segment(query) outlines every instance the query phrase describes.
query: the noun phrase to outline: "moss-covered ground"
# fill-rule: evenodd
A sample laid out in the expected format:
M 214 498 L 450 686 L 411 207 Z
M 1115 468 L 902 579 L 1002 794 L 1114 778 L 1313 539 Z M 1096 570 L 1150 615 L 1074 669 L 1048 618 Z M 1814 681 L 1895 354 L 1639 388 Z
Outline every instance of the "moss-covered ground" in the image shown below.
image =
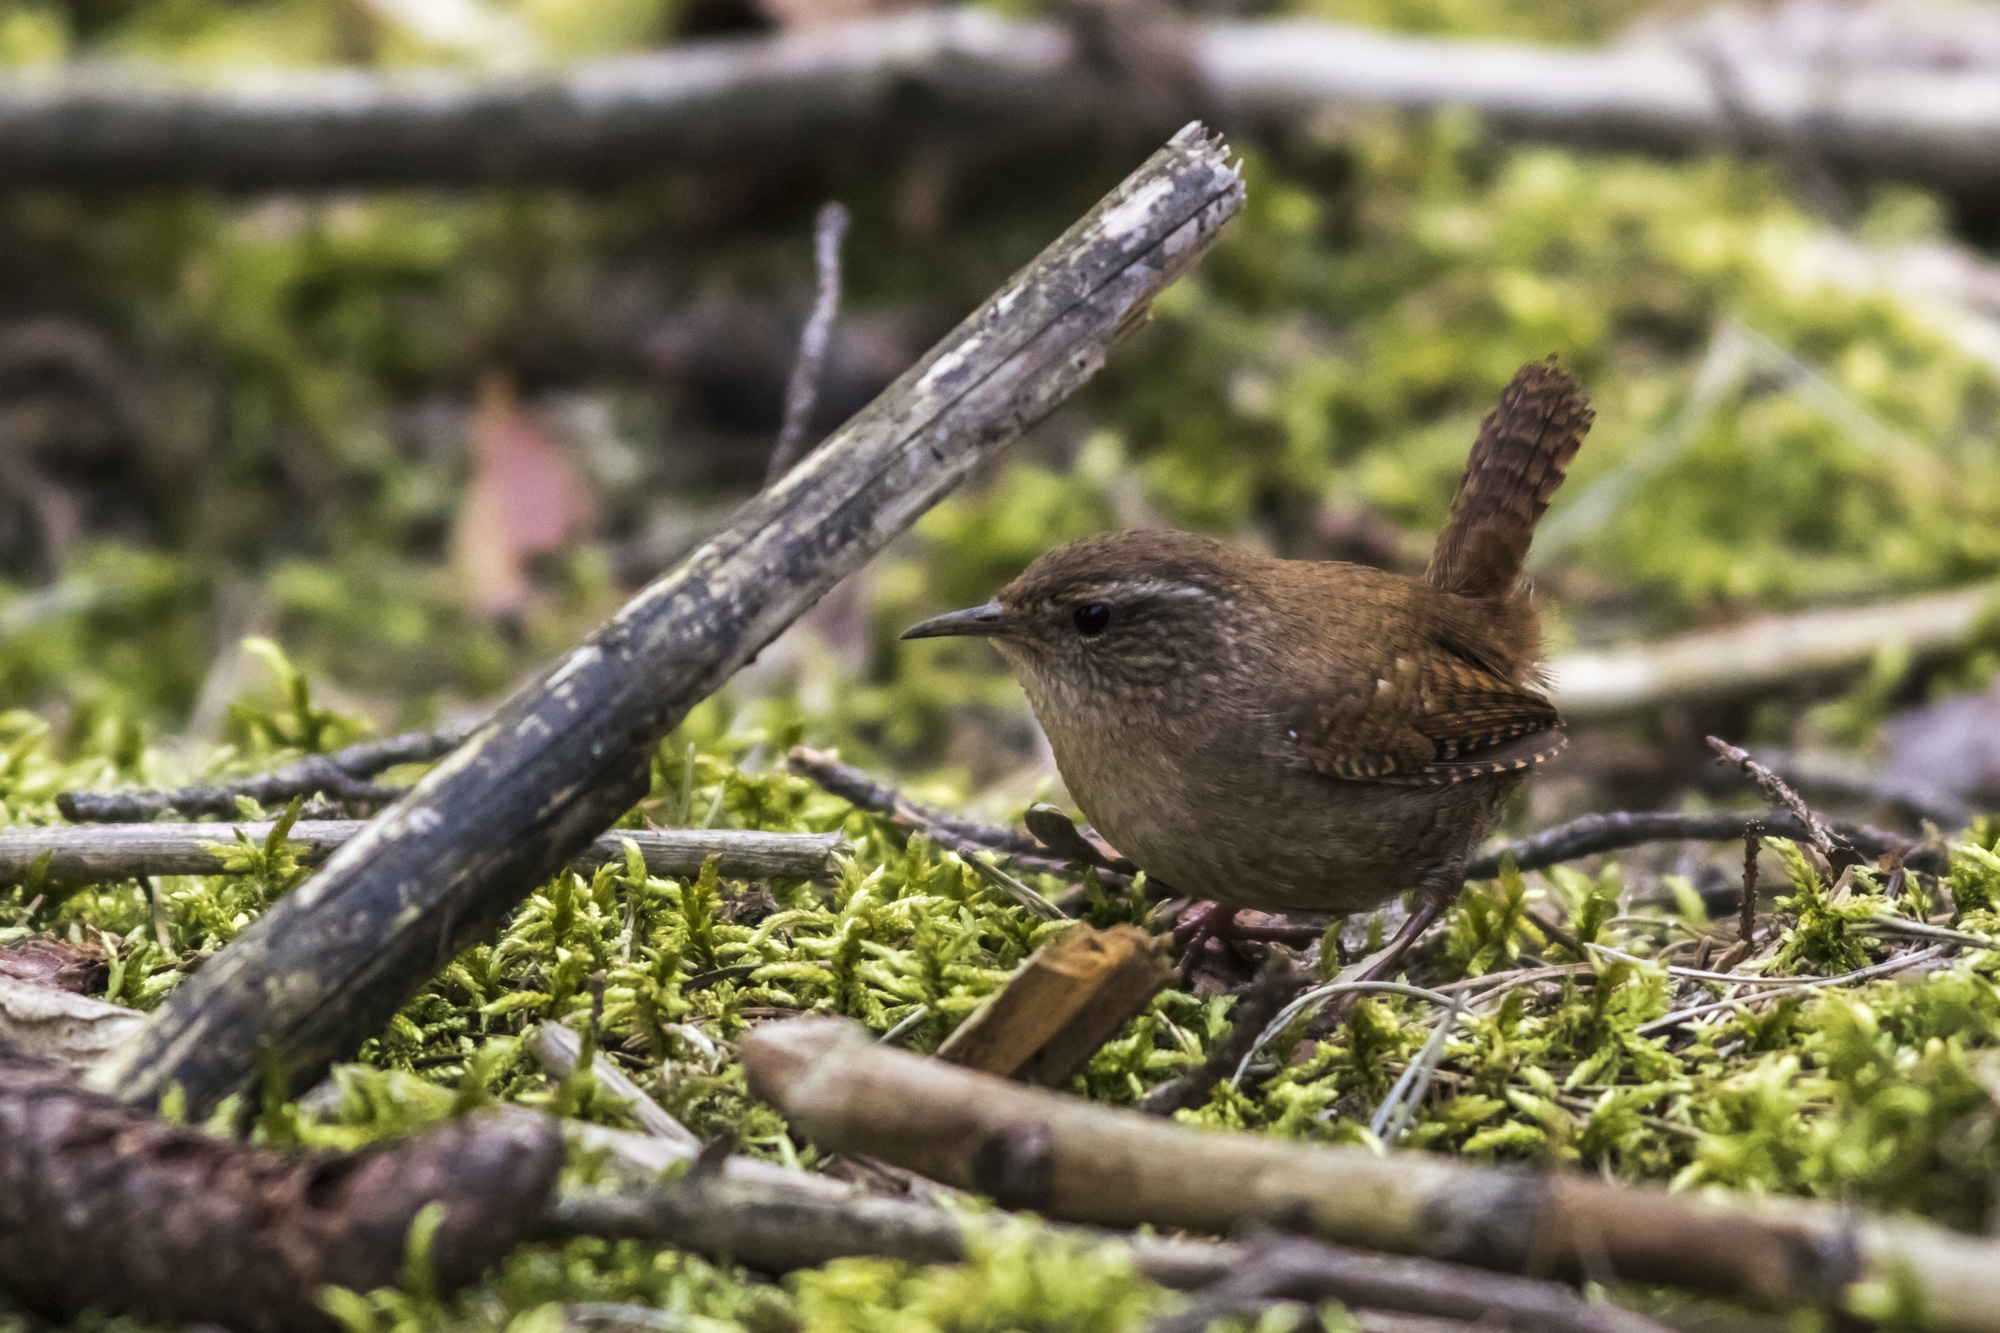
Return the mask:
M 1357 119 L 1245 148 L 1250 208 L 1090 390 L 897 546 L 660 747 L 652 792 L 628 822 L 847 832 L 854 858 L 825 884 L 670 883 L 622 867 L 545 884 L 495 937 L 458 958 L 340 1073 L 337 1117 L 264 1105 L 251 1132 L 271 1144 L 350 1145 L 499 1097 L 620 1124 L 622 1112 L 585 1085 L 550 1083 L 516 1044 L 528 1024 L 587 1013 L 602 972 L 604 1047 L 696 1132 L 810 1168 L 815 1152 L 745 1093 L 731 1045 L 748 1024 L 784 1012 L 840 1012 L 928 1051 L 1052 931 L 938 850 L 784 772 L 778 760 L 802 740 L 911 781 L 919 795 L 1009 821 L 1048 788 L 1017 691 L 980 645 L 899 646 L 893 634 L 915 617 L 978 601 L 1057 541 L 1123 523 L 1169 521 L 1292 554 L 1420 562 L 1479 417 L 1517 365 L 1556 351 L 1588 386 L 1599 419 L 1536 550 L 1555 647 L 1643 637 L 1768 609 L 1900 596 L 2000 577 L 2000 371 L 1958 306 L 1881 280 L 1874 259 L 1960 243 L 1946 203 L 1905 188 L 1852 184 L 1835 204 L 1797 188 L 1782 165 L 1734 158 L 1671 161 L 1503 144 L 1463 117 Z M 1132 165 L 1111 152 L 1000 162 L 927 183 L 924 164 L 835 160 L 802 179 L 656 180 L 591 195 L 540 189 L 298 200 L 0 194 L 0 316 L 94 329 L 144 416 L 95 494 L 116 517 L 57 534 L 37 529 L 31 495 L 0 487 L 0 819 L 52 823 L 59 790 L 239 773 L 485 705 L 619 604 L 618 545 L 664 520 L 704 522 L 745 491 L 682 463 L 709 421 L 609 350 L 623 311 L 669 312 L 718 294 L 785 307 L 809 288 L 809 217 L 827 196 L 853 207 L 846 309 L 957 317 Z M 1646 1026 L 1717 991 L 1663 969 L 1720 954 L 1733 926 L 1706 919 L 1704 869 L 1740 862 L 1731 848 L 1670 862 L 1651 855 L 1471 886 L 1415 982 L 1509 975 L 1460 1013 L 1397 1146 L 1669 1185 L 1812 1196 L 1988 1231 L 2000 1217 L 2000 1001 L 1993 953 L 1962 947 L 1907 973 Z M 587 1242 L 523 1250 L 471 1294 L 439 1304 L 420 1283 L 339 1303 L 356 1328 L 564 1328 L 604 1304 L 663 1329 L 1128 1330 L 1173 1302 L 1110 1254 L 1078 1249 L 1024 1223 L 960 1267 L 847 1261 L 773 1283 L 684 1255 Z M 421 41 L 356 0 L 26 0 L 0 8 L 0 60 L 112 54 L 226 63 L 474 61 Z M 599 532 L 538 567 L 529 599 L 501 618 L 473 610 L 451 536 L 470 471 L 461 410 L 491 372 L 506 375 L 600 498 Z M 282 846 L 243 846 L 231 874 L 57 893 L 34 881 L 0 890 L 1 939 L 49 932 L 106 945 L 111 999 L 147 1009 L 303 877 Z M 1945 890 L 1859 872 L 1831 885 L 1787 847 L 1766 852 L 1769 974 L 1835 976 L 1913 948 L 1876 917 L 1937 918 L 1975 936 L 2000 928 L 1999 828 L 1979 824 L 1957 840 Z M 1329 1031 L 1301 1025 L 1185 1120 L 1314 1140 L 1356 1141 L 1442 1018 L 1425 999 L 1369 998 Z M 1862 679 L 1710 715 L 1636 720 L 1613 735 L 1626 754 L 1719 726 L 1736 741 L 1869 747 L 1890 711 L 1987 681 L 2000 661 L 1992 633 L 1921 665 L 1890 644 Z M 1592 42 L 1640 12 L 1623 1 L 1301 0 L 1285 9 L 1430 31 Z M 1120 1105 L 1195 1062 L 1228 1023 L 1229 1000 L 1172 989 L 1096 1056 L 1073 1090 Z M 525 0 L 508 5 L 554 58 L 634 50 L 674 30 L 666 0 Z M 1091 920 L 1145 919 L 1143 905 L 1098 894 Z M 1607 949 L 1576 958 L 1536 918 Z M 1566 809 L 1610 800 L 1587 774 Z

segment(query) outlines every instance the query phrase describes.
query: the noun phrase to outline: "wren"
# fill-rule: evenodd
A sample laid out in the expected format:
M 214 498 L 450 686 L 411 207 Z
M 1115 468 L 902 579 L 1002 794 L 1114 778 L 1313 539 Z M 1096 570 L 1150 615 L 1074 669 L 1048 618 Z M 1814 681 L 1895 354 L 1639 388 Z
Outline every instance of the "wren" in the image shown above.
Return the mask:
M 986 605 L 930 619 L 902 637 L 988 637 L 1022 683 L 1070 793 L 1100 834 L 1152 877 L 1215 904 L 1199 934 L 1229 923 L 1236 909 L 1350 914 L 1413 892 L 1411 916 L 1395 941 L 1355 974 L 1384 976 L 1405 947 L 1458 896 L 1469 859 L 1529 770 L 1564 747 L 1563 722 L 1542 688 L 1540 621 L 1522 570 L 1534 530 L 1594 418 L 1576 384 L 1551 360 L 1522 367 L 1482 425 L 1426 572 L 1417 579 L 1356 564 L 1268 558 L 1189 532 L 1135 530 L 1089 539 L 1044 554 Z

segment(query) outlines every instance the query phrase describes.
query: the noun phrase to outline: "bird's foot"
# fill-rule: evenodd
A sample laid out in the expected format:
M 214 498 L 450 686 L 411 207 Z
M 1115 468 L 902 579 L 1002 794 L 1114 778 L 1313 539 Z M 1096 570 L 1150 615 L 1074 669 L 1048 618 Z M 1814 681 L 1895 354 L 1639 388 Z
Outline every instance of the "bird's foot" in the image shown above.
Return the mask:
M 1284 922 L 1261 913 L 1249 913 L 1253 920 L 1244 921 L 1237 910 L 1221 902 L 1209 901 L 1193 905 L 1174 927 L 1174 940 L 1184 962 L 1197 958 L 1210 940 L 1228 941 L 1247 940 L 1280 943 L 1302 947 L 1321 939 L 1322 929 L 1315 926 Z

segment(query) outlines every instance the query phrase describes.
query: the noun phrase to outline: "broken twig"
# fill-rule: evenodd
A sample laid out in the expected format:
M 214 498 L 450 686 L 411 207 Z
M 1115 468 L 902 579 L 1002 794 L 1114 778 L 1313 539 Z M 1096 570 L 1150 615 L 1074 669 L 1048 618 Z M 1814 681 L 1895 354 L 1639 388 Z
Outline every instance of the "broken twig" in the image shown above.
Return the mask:
M 1128 925 L 1100 931 L 1080 923 L 1027 959 L 1003 988 L 954 1031 L 937 1052 L 938 1057 L 974 1069 L 1045 1086 L 1061 1086 L 1112 1036 L 1178 974 L 1161 939 Z

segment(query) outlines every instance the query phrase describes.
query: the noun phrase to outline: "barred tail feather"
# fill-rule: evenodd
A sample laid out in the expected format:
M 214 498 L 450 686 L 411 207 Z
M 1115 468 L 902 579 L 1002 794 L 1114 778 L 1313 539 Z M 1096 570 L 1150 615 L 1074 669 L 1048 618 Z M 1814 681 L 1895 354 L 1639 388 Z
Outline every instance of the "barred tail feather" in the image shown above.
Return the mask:
M 1595 418 L 1576 383 L 1551 358 L 1524 366 L 1506 388 L 1496 409 L 1485 418 L 1425 577 L 1433 587 L 1467 596 L 1488 597 L 1505 595 L 1518 584 L 1534 530 Z

